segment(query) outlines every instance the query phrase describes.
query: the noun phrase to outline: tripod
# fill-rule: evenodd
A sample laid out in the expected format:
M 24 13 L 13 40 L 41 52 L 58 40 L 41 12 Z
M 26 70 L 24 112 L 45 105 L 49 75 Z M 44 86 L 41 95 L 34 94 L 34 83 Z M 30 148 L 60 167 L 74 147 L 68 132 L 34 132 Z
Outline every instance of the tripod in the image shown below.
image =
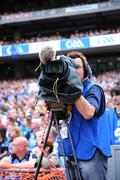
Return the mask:
M 71 146 L 73 155 L 73 160 L 71 164 L 71 162 L 68 157 L 66 157 L 63 144 L 62 139 L 61 132 L 60 134 L 59 121 L 60 119 L 64 119 L 65 123 L 66 121 L 67 114 L 66 112 L 65 105 L 60 103 L 59 105 L 59 103 L 55 104 L 57 103 L 53 103 L 49 106 L 52 106 L 48 109 L 50 109 L 52 113 L 52 116 L 49 122 L 49 123 L 45 139 L 43 147 L 43 149 L 45 149 L 48 139 L 50 131 L 53 121 L 54 120 L 58 134 L 60 141 L 61 148 L 64 161 L 65 173 L 67 177 L 68 180 L 74 180 L 75 177 L 75 180 L 82 180 L 79 170 L 79 169 L 76 157 L 73 143 L 71 135 L 68 127 L 67 127 L 67 131 Z M 43 151 L 42 151 L 38 162 L 36 171 L 34 180 L 37 180 L 38 175 L 41 167 L 41 163 L 43 158 Z M 75 176 L 74 178 L 71 172 L 71 168 L 73 168 L 74 167 Z M 72 165 L 72 163 L 73 163 L 75 164 Z M 67 125 L 67 123 L 65 124 Z

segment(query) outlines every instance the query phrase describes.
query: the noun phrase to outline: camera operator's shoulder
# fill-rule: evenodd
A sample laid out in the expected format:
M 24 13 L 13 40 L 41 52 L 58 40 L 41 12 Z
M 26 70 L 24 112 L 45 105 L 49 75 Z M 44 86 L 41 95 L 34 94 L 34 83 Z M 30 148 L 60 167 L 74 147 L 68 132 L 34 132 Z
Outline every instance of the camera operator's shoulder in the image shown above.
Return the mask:
M 93 83 L 93 84 L 89 90 L 89 91 L 92 90 L 96 90 L 104 92 L 102 86 L 101 86 L 98 84 Z
M 105 95 L 103 89 L 100 85 L 96 84 L 95 83 L 91 89 L 90 88 L 89 95 L 94 97 L 96 100 L 96 101 L 99 105 L 99 107 L 96 115 L 99 116 L 100 116 L 104 113 L 105 107 Z
M 92 88 L 91 86 L 90 88 L 91 89 L 89 89 L 87 94 L 89 95 L 87 96 L 91 95 L 89 96 L 93 95 L 100 98 L 100 99 L 105 97 L 103 88 L 99 85 L 97 84 L 93 84 Z

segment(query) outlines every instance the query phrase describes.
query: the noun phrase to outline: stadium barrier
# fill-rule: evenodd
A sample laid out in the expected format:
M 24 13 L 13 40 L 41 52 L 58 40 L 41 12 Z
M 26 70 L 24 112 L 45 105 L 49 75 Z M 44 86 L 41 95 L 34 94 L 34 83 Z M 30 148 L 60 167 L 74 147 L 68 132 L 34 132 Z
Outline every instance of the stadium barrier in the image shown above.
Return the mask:
M 36 169 L 0 169 L 0 180 L 34 180 Z M 65 178 L 63 169 L 41 169 L 38 175 L 37 180 L 54 180 L 52 179 L 57 180 L 63 180 L 67 179 Z

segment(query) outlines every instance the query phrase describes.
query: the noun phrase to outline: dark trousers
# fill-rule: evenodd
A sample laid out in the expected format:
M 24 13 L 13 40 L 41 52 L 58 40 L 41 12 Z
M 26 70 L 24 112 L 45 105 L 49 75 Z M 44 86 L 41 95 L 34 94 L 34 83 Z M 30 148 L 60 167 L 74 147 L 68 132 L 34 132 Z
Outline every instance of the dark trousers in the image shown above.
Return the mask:
M 94 154 L 93 158 L 89 160 L 85 161 L 82 160 L 78 160 L 78 165 L 79 169 L 82 179 L 83 180 L 108 180 L 107 175 L 107 164 L 108 158 L 104 156 L 102 152 L 101 151 L 97 149 Z M 74 169 L 74 163 L 70 163 L 69 169 L 71 174 L 72 174 L 72 179 L 75 180 L 76 180 L 76 175 Z M 67 178 L 67 180 L 69 180 L 68 176 L 66 176 Z

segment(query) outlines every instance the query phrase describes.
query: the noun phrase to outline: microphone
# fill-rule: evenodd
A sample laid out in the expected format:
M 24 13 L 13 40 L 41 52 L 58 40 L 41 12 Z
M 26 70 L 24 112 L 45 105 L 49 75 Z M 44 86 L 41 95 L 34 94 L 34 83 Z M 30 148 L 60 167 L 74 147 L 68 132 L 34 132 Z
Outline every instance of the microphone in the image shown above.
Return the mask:
M 48 46 L 43 47 L 41 50 L 40 48 L 39 56 L 41 63 L 46 64 L 47 61 L 54 61 L 56 55 L 56 51 L 52 48 L 54 47 Z

